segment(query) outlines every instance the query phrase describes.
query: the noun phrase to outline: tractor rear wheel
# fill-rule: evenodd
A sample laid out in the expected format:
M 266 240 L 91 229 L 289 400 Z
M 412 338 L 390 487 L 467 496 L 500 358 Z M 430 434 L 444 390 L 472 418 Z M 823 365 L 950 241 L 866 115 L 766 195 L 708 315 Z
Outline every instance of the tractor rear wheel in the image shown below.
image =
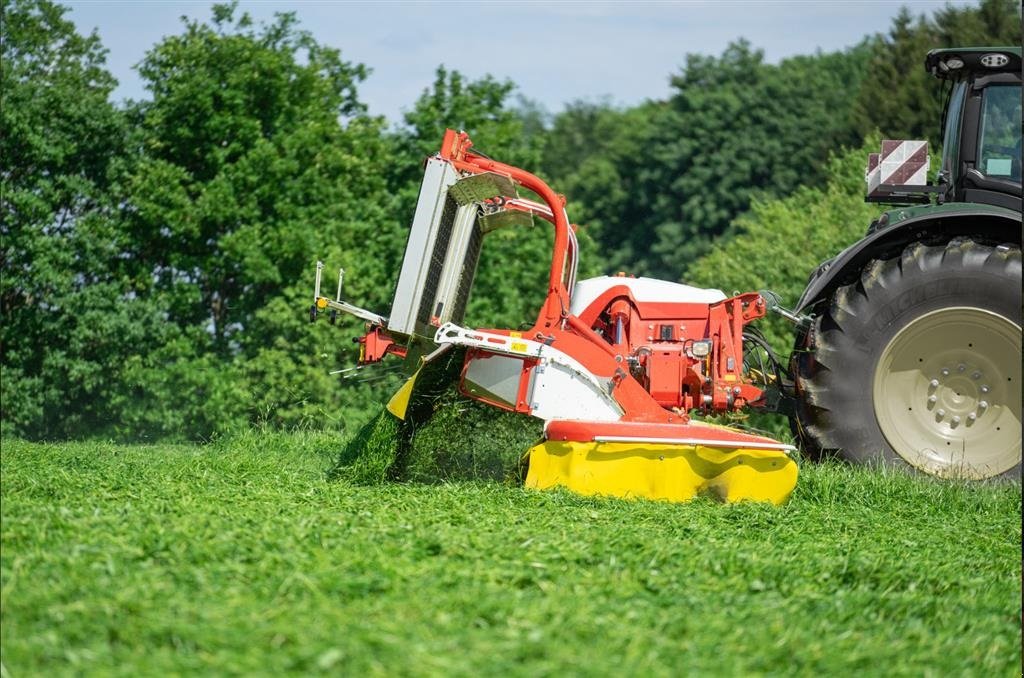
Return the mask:
M 807 336 L 799 339 L 794 361 L 798 400 L 796 426 L 805 445 L 813 456 L 832 451 L 853 462 L 903 465 L 935 476 L 980 479 L 1000 476 L 1021 477 L 1021 249 L 1015 246 L 994 247 L 958 239 L 945 245 L 912 244 L 897 257 L 873 261 L 865 267 L 858 282 L 836 290 L 826 311 L 816 319 Z

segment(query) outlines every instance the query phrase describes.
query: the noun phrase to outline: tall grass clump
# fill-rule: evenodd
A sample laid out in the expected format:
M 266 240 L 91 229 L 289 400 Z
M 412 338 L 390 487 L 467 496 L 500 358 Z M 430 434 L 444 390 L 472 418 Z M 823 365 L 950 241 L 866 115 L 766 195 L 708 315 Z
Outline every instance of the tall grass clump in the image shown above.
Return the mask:
M 385 409 L 381 409 L 380 413 L 364 425 L 346 445 L 342 451 L 337 463 L 330 473 L 331 477 L 344 479 L 360 484 L 378 484 L 388 479 L 398 460 L 402 443 L 402 422 Z

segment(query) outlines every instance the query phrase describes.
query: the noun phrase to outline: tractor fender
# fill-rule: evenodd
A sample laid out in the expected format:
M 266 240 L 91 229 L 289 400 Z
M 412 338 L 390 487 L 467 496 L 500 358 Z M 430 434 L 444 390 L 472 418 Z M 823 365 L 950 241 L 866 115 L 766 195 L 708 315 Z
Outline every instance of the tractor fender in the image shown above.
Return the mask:
M 838 288 L 856 280 L 864 266 L 874 259 L 885 259 L 899 255 L 906 246 L 914 242 L 929 244 L 944 243 L 963 235 L 977 241 L 997 245 L 1007 243 L 1022 244 L 1022 220 L 1020 212 L 987 205 L 956 203 L 913 208 L 896 209 L 885 213 L 872 223 L 866 236 L 831 259 L 824 262 L 812 273 L 797 305 L 797 312 L 805 312 L 820 301 L 827 298 Z

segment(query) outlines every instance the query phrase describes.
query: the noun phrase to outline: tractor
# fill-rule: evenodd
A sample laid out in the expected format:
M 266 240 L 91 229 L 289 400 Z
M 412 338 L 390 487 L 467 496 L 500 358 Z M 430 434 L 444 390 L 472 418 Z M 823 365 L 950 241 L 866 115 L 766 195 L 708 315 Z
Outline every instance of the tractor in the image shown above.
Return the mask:
M 834 452 L 855 463 L 897 464 L 931 474 L 981 479 L 1021 474 L 1021 50 L 1017 48 L 934 50 L 925 58 L 928 71 L 949 84 L 942 165 L 936 185 L 927 184 L 928 154 L 926 142 L 888 139 L 867 163 L 868 200 L 899 205 L 877 217 L 862 240 L 817 267 L 793 311 L 769 291 L 736 294 L 623 274 L 578 280 L 579 246 L 562 197 L 537 176 L 477 152 L 468 134 L 447 129 L 438 153 L 428 159 L 388 315 L 366 310 L 341 299 L 342 270 L 334 299 L 321 294 L 323 264 L 318 262 L 310 319 L 346 312 L 365 321 L 365 332 L 357 338 L 360 365 L 373 365 L 392 355 L 403 360 L 410 376 L 386 407 L 413 434 L 423 416 L 429 417 L 438 382 L 456 382 L 461 396 L 544 421 L 543 438 L 526 452 L 528 488 L 564 487 L 579 493 L 685 501 L 697 495 L 783 503 L 794 489 L 798 473 L 795 445 L 715 421 L 754 409 L 788 414 L 803 450 L 819 456 Z M 530 225 L 547 221 L 554 233 L 546 295 L 534 321 L 516 329 L 466 327 L 463 322 L 483 244 L 493 231 Z M 771 311 L 795 323 L 795 347 L 788 367 L 781 364 L 754 324 Z
M 897 464 L 937 476 L 970 478 L 1021 477 L 1021 236 L 1021 47 L 936 49 L 926 55 L 925 69 L 949 88 L 943 112 L 943 148 L 936 184 L 924 184 L 928 153 L 924 142 L 888 141 L 868 165 L 868 200 L 896 205 L 871 222 L 865 237 L 815 269 L 796 307 L 800 320 L 790 366 L 794 379 L 794 427 L 806 453 L 837 453 L 851 462 Z

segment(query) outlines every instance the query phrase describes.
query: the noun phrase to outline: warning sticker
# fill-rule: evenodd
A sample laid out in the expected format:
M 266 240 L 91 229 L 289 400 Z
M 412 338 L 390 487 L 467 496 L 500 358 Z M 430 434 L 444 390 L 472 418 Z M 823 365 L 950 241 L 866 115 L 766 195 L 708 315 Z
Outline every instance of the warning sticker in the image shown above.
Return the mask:
M 523 342 L 511 341 L 511 351 L 519 353 L 526 353 L 528 349 L 527 344 Z

